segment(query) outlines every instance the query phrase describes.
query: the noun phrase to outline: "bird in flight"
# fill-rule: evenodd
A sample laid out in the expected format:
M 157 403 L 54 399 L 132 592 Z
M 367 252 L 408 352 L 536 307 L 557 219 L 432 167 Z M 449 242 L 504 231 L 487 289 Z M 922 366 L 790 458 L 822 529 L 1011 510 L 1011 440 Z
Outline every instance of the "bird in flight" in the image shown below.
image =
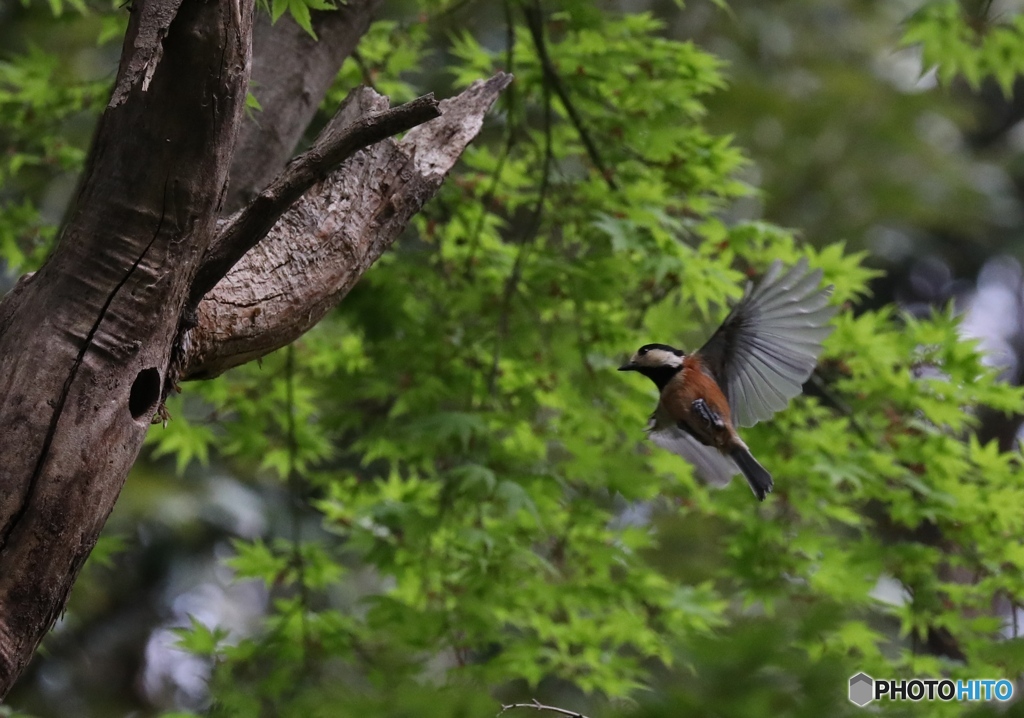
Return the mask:
M 659 401 L 647 428 L 648 437 L 657 445 L 681 456 L 693 464 L 698 477 L 714 485 L 724 485 L 735 475 L 742 472 L 758 500 L 763 501 L 774 485 L 771 474 L 755 459 L 735 427 L 748 427 L 773 416 L 802 391 L 802 386 L 815 367 L 825 338 L 832 332 L 829 322 L 839 308 L 827 304 L 833 286 L 821 287 L 822 270 L 809 272 L 805 258 L 788 269 L 777 259 L 756 286 L 749 284 L 743 297 L 704 346 L 692 354 L 665 344 L 646 344 L 619 371 L 636 371 L 650 378 L 660 390 Z

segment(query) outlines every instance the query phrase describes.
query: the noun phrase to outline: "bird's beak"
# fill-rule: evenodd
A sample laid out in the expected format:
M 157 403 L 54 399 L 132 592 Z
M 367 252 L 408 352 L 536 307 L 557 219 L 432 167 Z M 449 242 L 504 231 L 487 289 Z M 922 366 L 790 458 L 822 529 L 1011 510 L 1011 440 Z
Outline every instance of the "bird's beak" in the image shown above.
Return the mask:
M 630 362 L 623 365 L 618 368 L 618 371 L 634 371 L 638 369 L 638 366 L 634 362 L 630 361 Z

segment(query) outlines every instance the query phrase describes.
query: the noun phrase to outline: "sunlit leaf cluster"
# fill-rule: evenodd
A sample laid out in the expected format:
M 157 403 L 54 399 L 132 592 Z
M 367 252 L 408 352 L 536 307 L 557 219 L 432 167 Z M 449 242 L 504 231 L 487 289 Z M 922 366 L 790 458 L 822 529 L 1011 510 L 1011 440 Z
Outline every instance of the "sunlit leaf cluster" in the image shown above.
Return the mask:
M 959 76 L 976 90 L 986 78 L 993 78 L 1006 96 L 1012 95 L 1014 82 L 1024 68 L 1024 17 L 1017 15 L 1004 16 L 994 12 L 991 17 L 985 12 L 991 8 L 991 3 L 979 3 L 977 8 L 955 0 L 933 0 L 908 19 L 902 39 L 905 44 L 921 46 L 925 68 L 936 68 L 942 81 L 947 84 Z

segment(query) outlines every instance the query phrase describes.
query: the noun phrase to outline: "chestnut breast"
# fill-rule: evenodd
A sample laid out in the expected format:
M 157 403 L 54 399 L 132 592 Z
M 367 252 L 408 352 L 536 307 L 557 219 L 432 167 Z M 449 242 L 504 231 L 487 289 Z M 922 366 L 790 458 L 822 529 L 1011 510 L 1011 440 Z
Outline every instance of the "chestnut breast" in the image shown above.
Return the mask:
M 717 383 L 705 369 L 699 356 L 689 355 L 684 360 L 682 369 L 666 385 L 661 396 L 661 404 L 673 419 L 683 424 L 703 443 L 721 448 L 730 444 L 735 434 L 732 427 L 730 410 L 726 398 Z M 693 412 L 693 403 L 698 399 L 703 399 L 709 408 L 720 416 L 726 426 L 719 429 L 707 426 L 706 422 Z

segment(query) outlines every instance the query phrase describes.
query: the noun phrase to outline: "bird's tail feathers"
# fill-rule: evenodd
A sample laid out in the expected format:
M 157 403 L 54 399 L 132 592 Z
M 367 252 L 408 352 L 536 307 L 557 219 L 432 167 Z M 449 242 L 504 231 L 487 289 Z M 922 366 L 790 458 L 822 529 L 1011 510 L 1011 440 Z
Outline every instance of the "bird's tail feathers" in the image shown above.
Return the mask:
M 758 500 L 763 501 L 768 493 L 772 491 L 774 484 L 771 474 L 757 461 L 745 446 L 732 451 L 731 456 L 745 477 Z

